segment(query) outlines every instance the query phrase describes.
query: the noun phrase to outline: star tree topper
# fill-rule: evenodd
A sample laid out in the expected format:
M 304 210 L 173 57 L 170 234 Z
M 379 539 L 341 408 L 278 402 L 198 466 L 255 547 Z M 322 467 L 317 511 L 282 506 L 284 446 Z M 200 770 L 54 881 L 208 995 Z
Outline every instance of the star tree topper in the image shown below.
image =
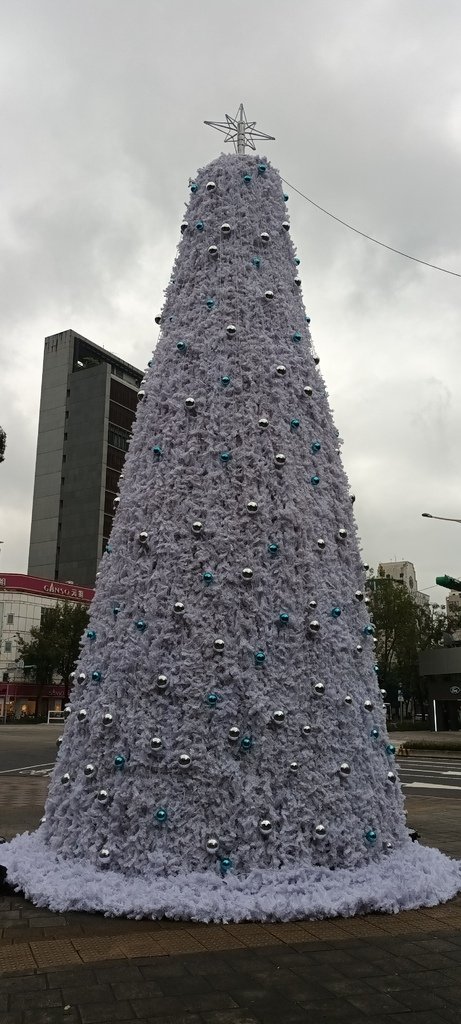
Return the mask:
M 239 154 L 244 154 L 246 148 L 256 149 L 253 139 L 264 140 L 274 140 L 274 137 L 256 130 L 256 121 L 250 122 L 247 119 L 243 104 L 240 104 L 235 119 L 226 114 L 226 122 L 220 122 L 204 121 L 205 124 L 212 127 L 226 135 L 225 142 L 233 141 L 235 152 Z

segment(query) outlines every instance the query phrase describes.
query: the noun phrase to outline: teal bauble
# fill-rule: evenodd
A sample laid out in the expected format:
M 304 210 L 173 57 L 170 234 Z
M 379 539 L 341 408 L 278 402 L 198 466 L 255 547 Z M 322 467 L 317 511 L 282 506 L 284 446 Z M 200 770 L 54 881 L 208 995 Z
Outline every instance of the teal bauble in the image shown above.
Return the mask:
M 125 756 L 121 755 L 116 755 L 114 758 L 114 765 L 117 770 L 123 770 L 124 766 L 125 766 L 126 760 Z
M 167 813 L 166 809 L 162 807 L 159 807 L 155 813 L 155 818 L 159 823 L 163 823 L 166 822 L 168 816 Z
M 313 486 L 317 486 L 320 482 L 320 478 L 316 475 L 312 475 L 314 476 L 311 476 L 311 483 Z

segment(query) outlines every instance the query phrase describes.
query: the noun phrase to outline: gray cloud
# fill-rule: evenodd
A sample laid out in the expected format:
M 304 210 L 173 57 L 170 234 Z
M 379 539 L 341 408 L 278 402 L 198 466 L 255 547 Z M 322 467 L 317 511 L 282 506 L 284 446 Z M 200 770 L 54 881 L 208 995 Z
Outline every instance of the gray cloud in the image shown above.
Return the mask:
M 1 333 L 0 419 L 8 433 L 7 459 L 1 468 L 0 525 L 3 570 L 26 569 L 43 341 L 44 335 L 71 327 L 144 367 L 156 338 L 151 323 L 160 306 L 175 254 L 189 178 L 221 149 L 222 139 L 201 123 L 234 112 L 242 99 L 260 128 L 276 136 L 266 151 L 283 176 L 322 205 L 389 244 L 461 272 L 459 189 L 461 154 L 461 72 L 458 55 L 461 15 L 457 1 L 435 6 L 431 0 L 295 0 L 289 5 L 273 0 L 258 4 L 202 0 L 191 6 L 183 0 L 66 0 L 3 0 L 0 51 L 3 207 L 0 217 Z M 343 458 L 357 501 L 357 518 L 368 562 L 400 556 L 415 561 L 420 586 L 431 587 L 437 571 L 458 570 L 456 525 L 422 521 L 420 511 L 461 516 L 461 485 L 458 475 L 461 280 L 436 273 L 372 245 L 333 222 L 293 193 L 290 198 L 292 233 L 302 261 L 303 290 L 338 426 L 344 440 Z

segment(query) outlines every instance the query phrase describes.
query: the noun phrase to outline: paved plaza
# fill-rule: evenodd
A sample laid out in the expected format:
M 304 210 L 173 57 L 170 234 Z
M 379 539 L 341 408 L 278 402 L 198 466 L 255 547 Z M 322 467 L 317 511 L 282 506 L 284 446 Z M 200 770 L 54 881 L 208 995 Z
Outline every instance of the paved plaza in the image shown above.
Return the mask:
M 10 894 L 0 897 L 0 1024 L 90 1024 L 123 1021 L 127 1024 L 293 1024 L 300 1022 L 360 1024 L 440 1024 L 461 1021 L 461 896 L 443 906 L 391 916 L 375 914 L 360 918 L 281 924 L 208 925 L 170 921 L 133 921 L 80 913 L 56 914 L 33 906 L 21 896 Z M 441 799 L 426 793 L 407 797 L 408 821 L 421 832 L 423 840 L 461 859 L 461 825 L 458 799 L 454 796 Z M 9 838 L 19 830 L 35 828 L 40 818 L 47 786 L 45 778 L 0 776 L 1 833 Z

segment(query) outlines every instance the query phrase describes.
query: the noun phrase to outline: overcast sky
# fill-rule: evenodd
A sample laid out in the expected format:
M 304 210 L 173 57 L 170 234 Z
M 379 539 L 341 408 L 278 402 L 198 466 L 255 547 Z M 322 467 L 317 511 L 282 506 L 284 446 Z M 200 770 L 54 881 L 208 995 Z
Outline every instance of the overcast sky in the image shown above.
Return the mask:
M 174 258 L 190 175 L 222 151 L 224 137 L 202 124 L 204 119 L 222 120 L 244 102 L 248 117 L 277 139 L 265 151 L 284 178 L 330 211 L 394 247 L 461 273 L 461 61 L 461 7 L 458 0 L 232 0 L 0 0 L 0 108 L 2 152 L 0 167 L 0 422 L 8 433 L 6 460 L 0 468 L 0 569 L 26 572 L 44 336 L 71 328 L 143 369 L 157 333 L 153 327 Z M 461 518 L 461 278 L 439 273 L 381 249 L 326 217 L 288 189 L 293 239 L 300 254 L 304 296 L 338 428 L 344 440 L 343 457 L 351 485 L 364 555 L 371 565 L 398 557 L 415 562 L 419 588 L 431 588 L 436 574 L 446 571 L 461 577 L 461 525 L 423 520 L 421 511 Z M 428 590 L 432 600 L 444 598 L 446 591 Z

